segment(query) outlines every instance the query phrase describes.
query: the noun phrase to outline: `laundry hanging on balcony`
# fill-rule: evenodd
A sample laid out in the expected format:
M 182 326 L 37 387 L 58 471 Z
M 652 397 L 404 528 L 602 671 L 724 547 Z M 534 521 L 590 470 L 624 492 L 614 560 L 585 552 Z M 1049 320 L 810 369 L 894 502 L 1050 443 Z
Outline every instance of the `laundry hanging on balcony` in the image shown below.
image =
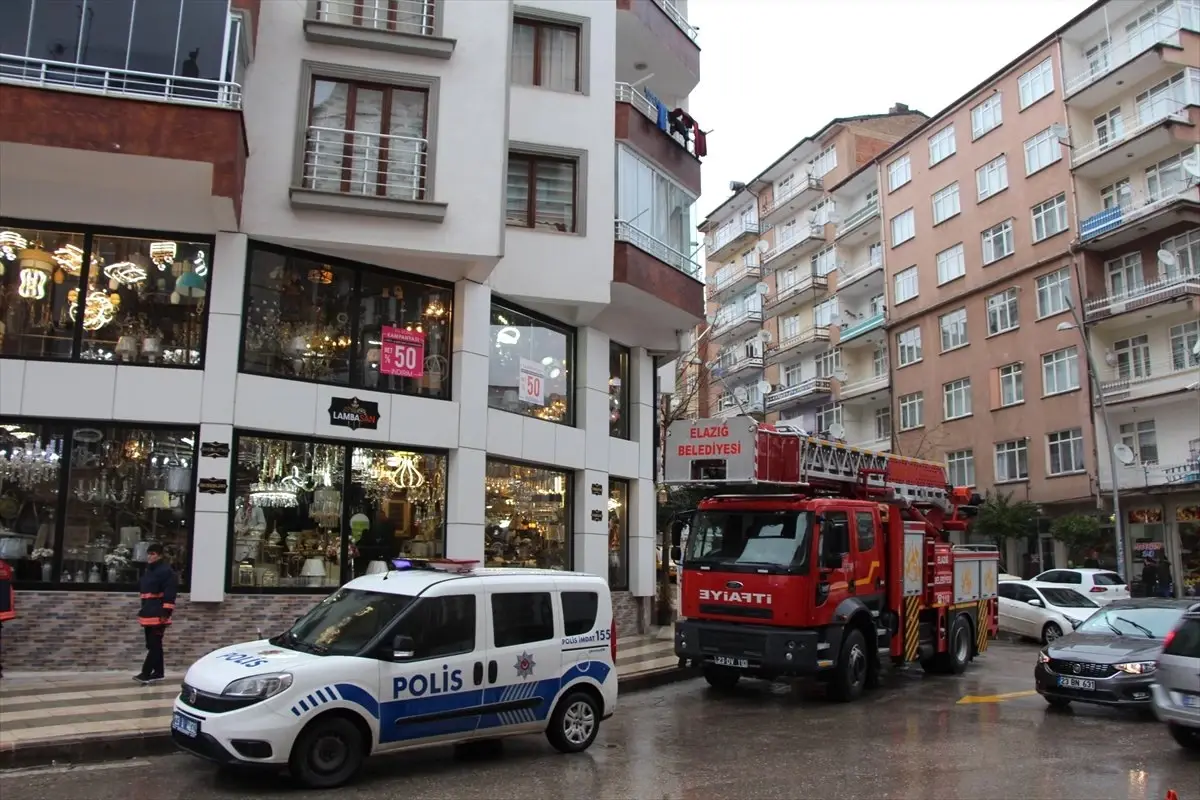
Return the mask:
M 668 121 L 668 110 L 665 104 L 660 101 L 650 90 L 644 88 L 643 94 L 652 105 L 656 108 L 657 116 L 657 126 L 663 131 L 669 133 L 670 129 Z
M 700 129 L 699 125 L 687 112 L 680 108 L 676 108 L 670 113 L 671 131 L 680 133 L 686 140 L 690 138 L 693 142 L 693 154 L 699 158 L 707 156 L 706 133 Z

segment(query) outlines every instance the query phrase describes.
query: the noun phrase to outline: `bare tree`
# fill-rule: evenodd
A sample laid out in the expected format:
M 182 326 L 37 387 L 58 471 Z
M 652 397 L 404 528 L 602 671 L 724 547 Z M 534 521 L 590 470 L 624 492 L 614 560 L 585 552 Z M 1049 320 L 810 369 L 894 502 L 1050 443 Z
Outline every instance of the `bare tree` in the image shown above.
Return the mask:
M 901 441 L 899 435 L 895 437 L 896 444 L 895 449 L 895 454 L 915 458 L 933 460 L 940 460 L 938 449 L 945 443 L 945 433 L 942 423 L 923 428 L 920 436 L 911 447 L 901 447 Z
M 674 373 L 674 390 L 671 394 L 661 393 L 659 399 L 659 475 L 665 474 L 666 435 L 671 424 L 679 420 L 697 418 L 700 414 L 702 393 L 708 391 L 711 377 L 711 372 L 701 352 L 702 341 L 695 343 L 676 359 Z

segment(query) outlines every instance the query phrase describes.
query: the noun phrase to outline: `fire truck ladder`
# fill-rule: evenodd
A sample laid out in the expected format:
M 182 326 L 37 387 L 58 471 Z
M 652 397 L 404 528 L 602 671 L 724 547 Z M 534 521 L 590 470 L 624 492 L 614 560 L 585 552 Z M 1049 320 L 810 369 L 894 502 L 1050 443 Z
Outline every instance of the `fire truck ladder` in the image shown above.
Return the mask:
M 946 480 L 945 468 L 939 463 L 861 449 L 811 436 L 800 436 L 800 476 L 804 483 L 835 483 L 855 486 L 866 493 L 915 505 L 935 506 L 947 511 L 952 507 Z

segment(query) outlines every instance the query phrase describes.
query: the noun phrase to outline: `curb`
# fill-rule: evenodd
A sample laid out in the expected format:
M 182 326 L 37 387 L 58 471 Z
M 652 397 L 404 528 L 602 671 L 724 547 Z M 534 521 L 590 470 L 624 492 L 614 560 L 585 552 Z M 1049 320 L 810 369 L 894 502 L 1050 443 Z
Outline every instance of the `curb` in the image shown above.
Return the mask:
M 668 667 L 668 668 L 629 675 L 623 678 L 618 678 L 618 693 L 629 692 L 638 692 L 691 679 L 697 677 L 698 673 L 692 669 L 677 667 Z

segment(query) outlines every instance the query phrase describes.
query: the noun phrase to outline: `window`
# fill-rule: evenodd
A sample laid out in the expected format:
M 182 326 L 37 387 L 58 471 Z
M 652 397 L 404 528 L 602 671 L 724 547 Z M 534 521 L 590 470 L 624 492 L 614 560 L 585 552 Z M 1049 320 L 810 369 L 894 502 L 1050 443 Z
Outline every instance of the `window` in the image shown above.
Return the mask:
M 811 160 L 809 164 L 813 177 L 820 178 L 829 172 L 837 166 L 837 158 L 836 147 L 834 144 L 830 144 Z
M 1177 371 L 1200 365 L 1200 355 L 1194 351 L 1200 339 L 1200 322 L 1193 321 L 1174 326 L 1169 329 L 1172 369 Z
M 837 403 L 832 403 L 818 407 L 816 415 L 816 427 L 818 432 L 825 434 L 829 432 L 834 424 L 843 425 L 843 410 L 841 405 Z
M 988 296 L 986 301 L 989 335 L 995 335 L 1017 328 L 1019 324 L 1018 292 L 1014 286 L 1002 292 Z
M 891 408 L 886 406 L 875 410 L 875 441 L 881 441 L 890 440 L 892 434 L 891 421 Z
M 552 601 L 550 592 L 499 592 L 490 595 L 492 610 L 494 646 L 498 648 L 516 646 L 554 639 L 554 626 Z
M 985 266 L 1014 253 L 1013 223 L 1011 219 L 1002 222 L 982 232 L 982 257 Z
M 887 375 L 888 369 L 888 356 L 885 343 L 875 348 L 872 354 L 872 373 L 874 377 L 882 377 Z
M 197 368 L 202 367 L 207 318 L 205 298 L 210 288 L 212 241 L 178 241 L 169 235 L 150 239 L 130 238 L 97 231 L 92 234 L 0 226 L 0 357 L 11 357 Z
M 913 209 L 908 209 L 891 219 L 892 247 L 895 247 L 915 237 L 915 222 Z
M 1120 425 L 1120 441 L 1132 450 L 1138 463 L 1146 465 L 1158 463 L 1159 459 L 1156 438 L 1155 421 L 1151 419 Z
M 810 213 L 809 220 L 811 224 L 821 226 L 829 223 L 836 212 L 836 202 L 831 198 L 825 198 L 810 208 Z
M 801 331 L 801 326 L 798 314 L 780 318 L 779 324 L 780 342 L 787 342 L 799 336 Z
M 965 257 L 963 244 L 959 243 L 938 253 L 936 259 L 938 282 L 939 286 L 949 282 L 965 275 Z
M 923 391 L 909 394 L 899 397 L 900 430 L 905 431 L 914 429 L 923 426 Z
M 898 363 L 901 368 L 922 360 L 921 332 L 919 327 L 913 327 L 897 334 Z
M 876 539 L 876 524 L 875 515 L 870 512 L 859 511 L 855 513 L 856 534 L 857 542 L 857 551 L 862 554 L 874 548 Z
M 572 373 L 575 350 L 575 331 L 493 301 L 491 312 L 491 341 L 489 373 L 489 407 L 559 423 L 574 424 Z
M 570 233 L 576 232 L 577 164 L 576 160 L 509 152 L 506 192 L 506 225 Z
M 609 536 L 608 550 L 609 556 L 609 565 L 608 576 L 610 589 L 617 590 L 627 589 L 629 584 L 629 542 L 630 485 L 629 481 L 610 477 L 607 507 L 608 514 Z
M 313 76 L 302 167 L 304 187 L 315 191 L 403 200 L 425 200 L 428 170 L 426 128 L 428 113 L 428 93 L 424 88 L 399 87 Z
M 1020 76 L 1018 80 L 1019 100 L 1020 109 L 1024 110 L 1038 100 L 1054 92 L 1054 79 L 1052 63 L 1052 58 L 1048 58 Z
M 1145 379 L 1151 376 L 1151 367 L 1149 339 L 1147 335 L 1141 335 L 1119 340 L 1114 342 L 1112 350 L 1119 379 L 1124 381 Z
M 947 474 L 951 485 L 958 487 L 972 487 L 976 485 L 974 458 L 972 449 L 947 452 L 946 457 Z
M 978 139 L 1002 123 L 1002 94 L 997 92 L 971 109 L 972 129 L 972 139 Z
M 995 444 L 995 482 L 1000 483 L 1028 479 L 1028 444 L 1026 439 L 1016 439 Z
M 557 24 L 525 18 L 515 18 L 513 26 L 511 65 L 512 82 L 517 85 L 534 86 L 560 91 L 575 92 L 581 91 L 580 28 L 576 26 Z
M 819 277 L 827 276 L 831 272 L 837 267 L 837 263 L 836 250 L 834 246 L 830 246 L 823 249 L 811 257 L 810 262 L 812 274 Z
M 832 378 L 842 367 L 842 353 L 840 348 L 833 348 L 816 356 L 814 360 L 815 370 L 816 377 L 825 378 Z
M 967 324 L 967 313 L 965 308 L 961 308 L 938 317 L 941 336 L 941 348 L 942 352 L 968 345 Z
M 977 184 L 977 200 L 980 202 L 1008 188 L 1007 167 L 1007 158 L 1003 154 L 976 170 Z
M 1103 209 L 1108 209 L 1119 206 L 1123 208 L 1129 208 L 1132 203 L 1132 190 L 1130 186 L 1130 179 L 1127 177 L 1105 186 L 1100 189 L 1100 193 Z
M 929 162 L 931 167 L 941 162 L 956 152 L 956 146 L 954 126 L 950 125 L 928 138 L 929 150 Z
M 962 378 L 943 385 L 944 403 L 944 419 L 948 421 L 972 415 L 971 383 L 969 378 Z
M 611 438 L 630 439 L 630 417 L 632 410 L 630 402 L 630 371 L 631 353 L 630 349 L 614 342 L 610 342 L 609 413 Z
M 1033 228 L 1033 239 L 1035 243 L 1068 229 L 1067 208 L 1065 192 L 1055 197 L 1031 208 Z
M 838 303 L 838 299 L 836 296 L 813 307 L 813 323 L 815 327 L 826 327 L 830 326 L 839 314 Z
M 894 279 L 895 285 L 896 304 L 898 305 L 917 296 L 918 292 L 917 285 L 917 268 L 913 266 L 906 269 L 900 270 Z
M 909 155 L 905 155 L 893 161 L 888 166 L 888 180 L 889 192 L 893 191 L 911 181 L 911 163 Z
M 1084 450 L 1084 442 L 1081 428 L 1078 428 L 1047 434 L 1048 452 L 1048 475 L 1058 475 L 1081 472 L 1085 469 Z
M 630 149 L 623 146 L 617 146 L 617 218 L 638 231 L 647 234 L 661 244 L 636 239 L 633 243 L 657 258 L 685 271 L 693 270 L 696 266 L 687 256 L 696 249 L 692 243 L 695 233 L 692 211 L 696 198 Z M 758 266 L 757 250 L 752 250 L 741 258 L 744 266 Z
M 1073 390 L 1080 388 L 1077 361 L 1077 348 L 1073 346 L 1061 350 L 1042 355 L 1043 386 L 1043 395 L 1051 395 Z
M 1144 275 L 1141 256 L 1141 252 L 1133 252 L 1109 261 L 1105 263 L 1106 281 L 1107 288 L 1110 294 L 1119 297 L 1134 293 L 1142 288 L 1144 284 Z
M 1107 113 L 1093 119 L 1094 136 L 1096 143 L 1102 148 L 1123 138 L 1124 134 L 1124 123 L 1119 105 Z
M 1165 268 L 1160 263 L 1160 271 L 1165 272 L 1161 277 L 1174 278 L 1187 275 L 1194 276 L 1200 276 L 1200 226 L 1187 231 L 1179 235 L 1163 241 L 1160 248 L 1172 253 L 1175 257 L 1176 264 Z
M 474 652 L 476 648 L 477 599 L 474 594 L 419 598 L 403 615 L 391 632 L 392 636 L 403 635 L 411 638 L 414 645 L 411 661 L 446 657 Z M 372 620 L 374 626 L 378 624 L 378 620 Z
M 1000 367 L 998 371 L 1000 394 L 1000 406 L 1005 407 L 1019 404 L 1024 401 L 1023 369 L 1023 363 L 1014 363 Z
M 1036 281 L 1036 291 L 1038 319 L 1065 311 L 1070 307 L 1070 270 L 1067 266 L 1052 273 L 1039 277 Z
M 1051 129 L 1047 128 L 1024 142 L 1026 174 L 1030 175 L 1062 159 L 1062 145 Z
M 252 243 L 249 256 L 240 372 L 449 400 L 450 328 L 453 288 L 410 280 L 393 271 L 374 269 Z
M 596 625 L 599 602 L 598 593 L 594 592 L 572 591 L 562 591 L 561 595 L 564 623 L 564 636 L 578 636 L 592 632 Z
M 784 366 L 782 372 L 784 386 L 789 387 L 799 385 L 803 379 L 802 363 L 798 362 Z
M 569 569 L 571 565 L 572 520 L 571 493 L 573 474 L 565 470 L 515 463 L 489 457 L 486 462 L 484 529 L 485 566 L 531 566 L 546 569 Z
M 933 194 L 932 199 L 934 224 L 936 225 L 960 213 L 960 205 L 959 184 L 955 182 Z

